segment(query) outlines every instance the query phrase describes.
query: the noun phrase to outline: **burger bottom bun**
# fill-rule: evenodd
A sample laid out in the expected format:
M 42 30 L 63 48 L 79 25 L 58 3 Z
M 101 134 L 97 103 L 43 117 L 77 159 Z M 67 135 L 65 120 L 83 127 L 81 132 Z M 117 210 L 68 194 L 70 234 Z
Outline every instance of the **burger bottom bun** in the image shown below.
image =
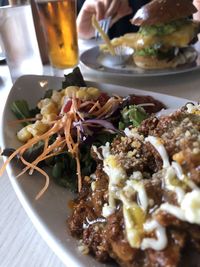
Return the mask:
M 143 69 L 158 69 L 175 68 L 180 65 L 182 65 L 194 62 L 196 59 L 198 54 L 196 50 L 192 47 L 185 47 L 187 48 L 182 48 L 180 52 L 172 59 L 171 60 L 167 59 L 161 60 L 155 57 L 149 56 L 143 56 L 133 55 L 133 58 L 135 65 Z

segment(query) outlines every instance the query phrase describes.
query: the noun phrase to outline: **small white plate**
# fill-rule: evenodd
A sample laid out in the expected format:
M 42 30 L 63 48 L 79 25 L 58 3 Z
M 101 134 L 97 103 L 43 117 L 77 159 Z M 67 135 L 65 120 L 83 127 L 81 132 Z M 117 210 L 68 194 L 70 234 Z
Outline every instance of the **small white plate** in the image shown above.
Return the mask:
M 16 176 L 20 171 L 13 161 L 8 167 L 7 170 L 10 180 L 17 195 L 24 208 L 38 231 L 52 249 L 67 267 L 100 267 L 105 266 L 89 256 L 82 256 L 78 250 L 78 241 L 72 238 L 67 227 L 67 219 L 70 213 L 70 209 L 68 205 L 69 200 L 73 198 L 73 195 L 65 189 L 58 186 L 52 181 L 46 193 L 37 201 L 35 200 L 35 196 L 44 184 L 44 178 L 36 172 L 31 176 L 25 174 L 16 179 Z M 9 122 L 15 119 L 10 109 L 12 101 L 19 99 L 24 99 L 28 101 L 30 107 L 34 107 L 40 98 L 43 97 L 45 90 L 50 88 L 57 89 L 61 88 L 61 83 L 64 78 L 58 78 L 46 76 L 39 76 L 29 75 L 19 78 L 13 86 L 8 97 L 2 119 L 1 132 L 3 143 L 3 148 L 8 147 L 16 148 L 20 145 L 16 138 L 17 127 L 10 126 Z M 174 109 L 185 104 L 188 100 L 161 94 L 112 85 L 104 84 L 99 84 L 88 82 L 88 85 L 96 86 L 103 90 L 125 96 L 132 93 L 135 94 L 150 95 L 161 101 L 164 101 L 167 107 Z

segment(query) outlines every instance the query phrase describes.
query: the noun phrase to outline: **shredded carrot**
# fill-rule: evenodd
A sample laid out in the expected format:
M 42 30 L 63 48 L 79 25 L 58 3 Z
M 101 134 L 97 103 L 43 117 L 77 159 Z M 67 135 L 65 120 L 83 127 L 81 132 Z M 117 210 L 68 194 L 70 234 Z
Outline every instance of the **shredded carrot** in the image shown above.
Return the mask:
M 117 103 L 121 102 L 113 97 L 111 97 L 99 110 L 93 113 L 93 115 L 98 116 L 102 116 L 106 114 L 111 108 L 112 110 L 112 108 L 115 103 Z
M 47 189 L 49 185 L 49 177 L 47 173 L 40 168 L 36 166 L 31 163 L 27 162 L 22 156 L 21 158 L 22 162 L 26 165 L 29 165 L 31 169 L 32 168 L 36 170 L 40 173 L 45 176 L 46 179 L 45 184 L 44 186 L 36 196 L 35 199 L 38 200 L 44 193 Z
M 101 107 L 99 101 L 96 101 L 89 111 L 88 112 L 89 114 L 93 112 L 96 108 L 100 109 Z
M 70 130 L 71 132 L 71 125 L 72 119 L 71 121 L 71 116 L 67 116 L 66 125 L 64 127 L 64 133 L 67 146 L 69 152 L 72 153 L 73 149 L 73 144 L 71 135 Z
M 95 102 L 93 101 L 86 101 L 80 104 L 80 108 L 83 108 L 87 106 L 88 105 L 94 105 Z

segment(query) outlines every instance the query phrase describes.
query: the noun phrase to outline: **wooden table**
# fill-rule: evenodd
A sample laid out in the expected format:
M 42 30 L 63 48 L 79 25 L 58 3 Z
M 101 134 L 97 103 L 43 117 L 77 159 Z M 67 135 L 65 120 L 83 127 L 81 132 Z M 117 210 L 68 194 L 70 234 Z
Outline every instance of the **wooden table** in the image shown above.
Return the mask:
M 0 178 L 0 213 L 1 217 L 0 222 L 0 267 L 63 267 L 64 265 L 50 249 L 37 232 L 26 214 L 17 198 L 6 173 Z M 117 84 L 130 87 L 163 93 L 181 97 L 197 101 L 200 101 L 200 70 L 183 74 L 168 76 L 143 78 L 125 77 L 115 76 L 107 74 L 105 75 L 97 73 L 81 66 L 81 69 L 85 79 L 93 81 Z M 0 110 L 1 115 L 3 111 L 3 107 L 12 84 L 9 74 L 8 67 L 5 65 L 0 65 L 0 97 L 1 101 Z M 93 45 L 93 42 L 80 42 L 80 49 L 84 50 Z M 45 73 L 49 73 L 50 69 L 46 66 Z

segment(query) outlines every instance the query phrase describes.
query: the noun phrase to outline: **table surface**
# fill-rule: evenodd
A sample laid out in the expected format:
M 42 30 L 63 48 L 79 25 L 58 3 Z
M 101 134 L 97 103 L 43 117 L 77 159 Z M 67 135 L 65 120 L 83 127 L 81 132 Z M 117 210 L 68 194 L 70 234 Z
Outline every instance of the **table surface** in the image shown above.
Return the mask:
M 1 216 L 0 223 L 0 267 L 33 267 L 37 266 L 48 267 L 61 267 L 65 266 L 51 250 L 35 229 L 17 198 L 6 173 L 0 178 L 0 212 Z M 88 69 L 81 65 L 79 65 L 86 80 L 116 84 L 144 90 L 158 92 L 189 99 L 197 101 L 200 101 L 200 70 L 195 71 L 182 74 L 167 76 L 139 78 L 129 77 L 121 77 L 117 75 L 102 74 Z M 6 64 L 0 64 L 0 97 L 1 101 L 0 110 L 0 114 L 2 114 L 4 105 L 8 94 L 12 86 L 8 68 Z M 90 47 L 95 43 L 80 41 L 80 50 L 82 51 Z M 50 70 L 47 66 L 44 70 L 45 74 L 51 74 Z

